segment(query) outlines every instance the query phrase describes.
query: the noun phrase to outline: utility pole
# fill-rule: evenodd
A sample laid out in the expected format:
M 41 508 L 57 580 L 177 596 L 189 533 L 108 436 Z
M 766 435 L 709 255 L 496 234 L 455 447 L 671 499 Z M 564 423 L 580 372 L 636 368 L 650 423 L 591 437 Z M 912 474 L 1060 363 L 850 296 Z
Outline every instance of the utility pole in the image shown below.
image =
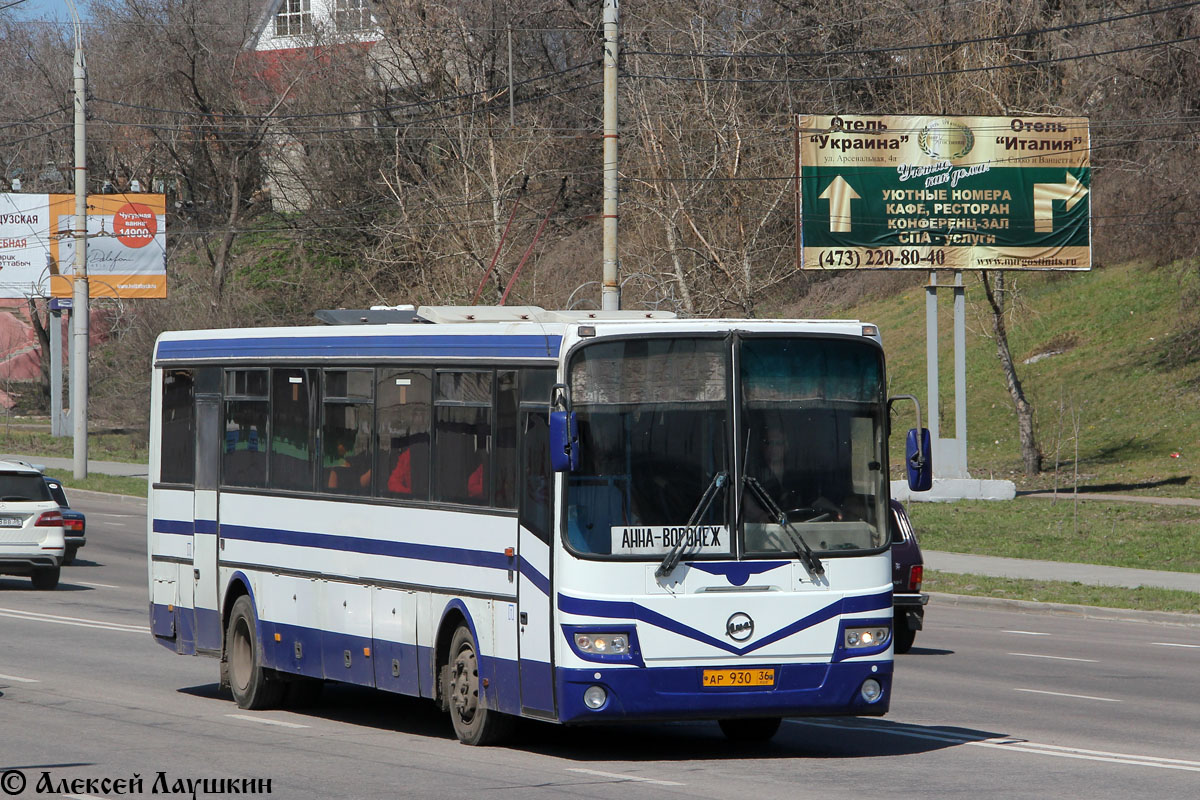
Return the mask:
M 87 432 L 89 324 L 89 292 L 87 272 L 87 205 L 86 130 L 86 68 L 82 45 L 82 24 L 73 0 L 66 0 L 73 19 L 75 43 L 74 72 L 74 169 L 75 215 L 73 235 L 75 248 L 73 281 L 71 406 L 73 425 L 73 474 L 76 479 L 86 478 L 88 446 Z
M 603 27 L 604 31 L 603 78 L 603 273 L 601 301 L 601 310 L 618 310 L 620 305 L 618 242 L 618 131 L 617 100 L 617 71 L 619 52 L 618 36 L 619 0 L 603 0 Z

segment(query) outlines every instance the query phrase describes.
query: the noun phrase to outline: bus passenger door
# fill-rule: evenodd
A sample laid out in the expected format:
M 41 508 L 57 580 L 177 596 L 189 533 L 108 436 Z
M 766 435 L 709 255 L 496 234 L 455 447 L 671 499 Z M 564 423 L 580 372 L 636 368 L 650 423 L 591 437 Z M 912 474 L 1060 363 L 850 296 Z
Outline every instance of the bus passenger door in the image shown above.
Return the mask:
M 532 716 L 555 717 L 554 676 L 552 650 L 552 596 L 550 576 L 552 560 L 551 531 L 553 473 L 549 465 L 548 411 L 544 408 L 521 410 L 522 441 L 520 465 L 518 557 L 518 653 L 522 712 Z
M 222 440 L 222 408 L 219 396 L 198 394 L 196 398 L 196 459 L 194 505 L 194 525 L 192 555 L 193 609 L 194 613 L 193 626 L 197 651 L 220 651 L 222 644 L 221 616 L 218 599 L 218 486 Z

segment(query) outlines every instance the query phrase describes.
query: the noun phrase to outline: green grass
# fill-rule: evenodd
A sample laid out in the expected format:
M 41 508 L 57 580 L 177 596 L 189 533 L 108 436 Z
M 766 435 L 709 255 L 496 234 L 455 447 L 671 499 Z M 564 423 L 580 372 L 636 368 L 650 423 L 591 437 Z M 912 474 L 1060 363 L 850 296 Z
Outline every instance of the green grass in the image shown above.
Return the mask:
M 42 426 L 38 423 L 24 423 L 20 425 L 6 425 L 0 422 L 0 453 L 12 454 L 27 461 L 36 462 L 38 456 L 73 458 L 74 444 L 72 437 L 54 437 L 49 434 L 49 424 Z M 88 458 L 94 460 L 107 460 L 131 463 L 145 463 L 148 459 L 147 449 L 140 436 L 120 433 L 90 433 L 88 439 Z
M 141 497 L 147 497 L 148 483 L 145 477 L 138 478 L 91 473 L 84 480 L 77 480 L 73 478 L 73 471 L 68 470 L 48 469 L 47 474 L 61 481 L 68 490 L 75 489 Z
M 967 274 L 967 413 L 968 465 L 973 477 L 1012 479 L 1022 488 L 1049 488 L 1055 483 L 1055 450 L 1060 464 L 1056 480 L 1060 488 L 1075 483 L 1075 449 L 1078 444 L 1078 484 L 1115 491 L 1200 498 L 1200 480 L 1193 478 L 1200 452 L 1200 360 L 1174 366 L 1168 357 L 1180 316 L 1180 269 L 1128 264 L 1079 273 L 1033 273 L 1008 276 L 1017 289 L 1015 311 L 1007 320 L 1010 347 L 1027 396 L 1034 406 L 1037 438 L 1045 457 L 1045 472 L 1030 479 L 1022 474 L 1015 414 L 996 355 L 990 311 L 978 278 Z M 845 309 L 843 314 L 879 324 L 888 358 L 890 393 L 926 396 L 925 295 L 919 286 L 896 296 Z M 948 292 L 939 297 L 940 424 L 943 434 L 954 435 L 952 308 Z M 1065 346 L 1066 352 L 1029 364 L 1021 363 L 1035 354 Z M 893 464 L 899 463 L 896 440 L 893 436 Z M 907 407 L 899 425 L 910 426 Z
M 1182 591 L 1144 587 L 1135 589 L 1084 585 L 1076 582 L 1042 581 L 1023 579 L 998 578 L 933 571 L 926 571 L 923 588 L 927 591 L 942 593 L 1112 608 L 1200 614 L 1200 594 Z
M 1186 572 L 1200 572 L 1200 507 L 1161 506 L 1144 503 L 1114 503 L 1092 500 L 1073 503 L 1069 496 L 1055 502 L 1048 499 L 1020 498 L 1010 501 L 961 501 L 954 503 L 908 503 L 909 513 L 924 549 L 974 554 Z

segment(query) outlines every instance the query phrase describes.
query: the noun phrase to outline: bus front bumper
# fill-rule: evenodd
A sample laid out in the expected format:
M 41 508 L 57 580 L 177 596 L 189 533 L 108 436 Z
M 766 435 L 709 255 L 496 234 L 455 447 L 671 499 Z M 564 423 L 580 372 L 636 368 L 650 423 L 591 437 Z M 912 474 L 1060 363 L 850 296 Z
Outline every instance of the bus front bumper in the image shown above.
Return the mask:
M 555 674 L 560 722 L 571 724 L 690 719 L 714 719 L 744 717 L 853 716 L 879 716 L 888 712 L 893 662 L 889 661 L 845 661 L 829 664 L 762 665 L 775 671 L 773 686 L 710 688 L 702 687 L 702 667 L 649 667 L 615 668 L 598 665 L 593 669 L 558 669 Z M 882 692 L 873 703 L 863 697 L 863 685 L 869 679 L 876 681 Z M 589 707 L 584 695 L 594 686 L 603 690 L 604 702 L 596 708 Z M 594 704 L 599 692 L 593 689 L 590 698 Z

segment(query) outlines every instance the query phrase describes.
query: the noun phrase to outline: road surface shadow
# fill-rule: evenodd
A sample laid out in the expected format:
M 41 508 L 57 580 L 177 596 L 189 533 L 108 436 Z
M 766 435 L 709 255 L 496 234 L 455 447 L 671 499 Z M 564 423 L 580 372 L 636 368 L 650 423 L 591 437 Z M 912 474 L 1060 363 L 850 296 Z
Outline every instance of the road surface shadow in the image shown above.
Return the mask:
M 588 727 L 565 726 L 522 719 L 505 747 L 582 762 L 633 761 L 677 761 L 761 758 L 875 758 L 925 753 L 1003 736 L 999 733 L 969 729 L 908 724 L 883 718 L 817 718 L 785 719 L 777 735 L 768 742 L 735 743 L 726 738 L 715 721 L 631 724 L 627 723 Z M 449 716 L 428 699 L 413 698 L 342 684 L 327 684 L 319 702 L 307 708 L 283 708 L 303 719 L 324 720 L 409 735 L 454 739 Z M 220 691 L 216 683 L 180 688 L 179 692 L 230 704 L 228 713 L 274 714 L 279 712 L 239 712 L 228 691 Z
M 23 591 L 33 593 L 54 592 L 65 591 L 69 592 L 82 591 L 95 591 L 95 587 L 71 584 L 61 580 L 54 590 L 40 590 L 34 589 L 28 577 L 13 576 L 5 578 L 0 578 L 0 591 L 10 590 Z
M 957 651 L 932 648 L 914 647 L 907 653 L 896 657 L 902 659 L 907 655 L 954 655 Z

